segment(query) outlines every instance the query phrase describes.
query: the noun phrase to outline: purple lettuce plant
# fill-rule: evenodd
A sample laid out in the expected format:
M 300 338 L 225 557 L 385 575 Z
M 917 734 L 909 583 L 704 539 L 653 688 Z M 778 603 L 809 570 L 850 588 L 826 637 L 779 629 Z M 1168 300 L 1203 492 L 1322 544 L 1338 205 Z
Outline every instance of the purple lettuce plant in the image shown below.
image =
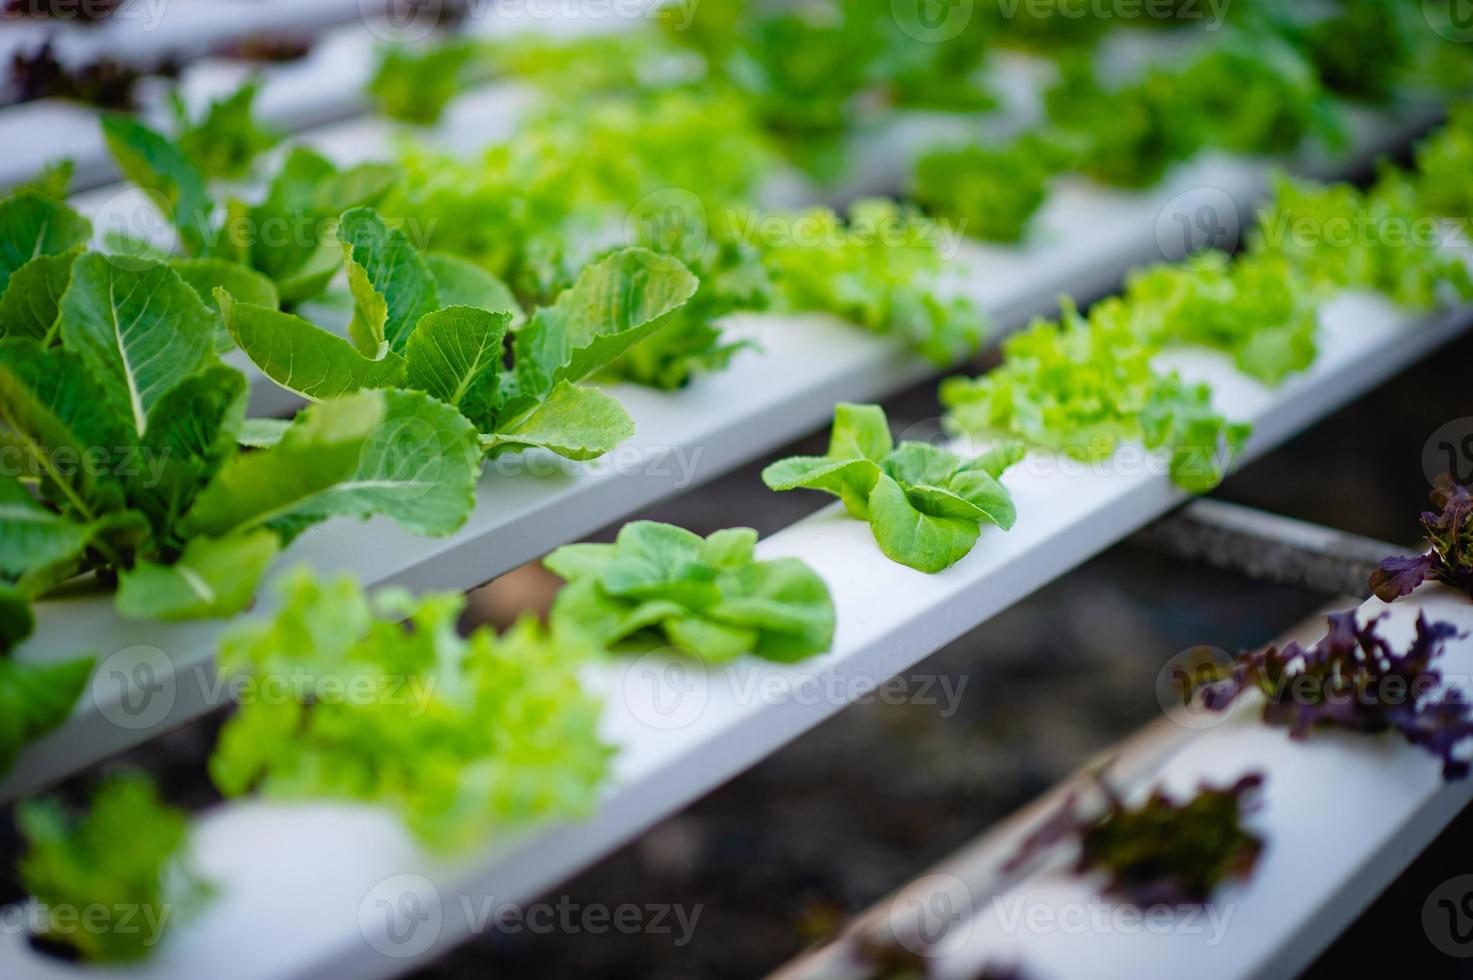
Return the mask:
M 1446 640 L 1457 636 L 1457 628 L 1446 622 L 1431 623 L 1419 615 L 1414 640 L 1400 653 L 1377 632 L 1382 616 L 1359 625 L 1354 611 L 1330 615 L 1328 633 L 1309 649 L 1293 641 L 1281 648 L 1274 646 L 1239 656 L 1229 677 L 1207 684 L 1200 692 L 1208 710 L 1225 710 L 1247 692 L 1257 690 L 1265 696 L 1264 723 L 1289 729 L 1291 738 L 1303 739 L 1316 728 L 1335 728 L 1367 734 L 1397 731 L 1409 742 L 1443 759 L 1444 779 L 1464 778 L 1469 772 L 1468 760 L 1453 757 L 1456 747 L 1473 733 L 1473 709 L 1460 689 L 1444 689 L 1442 672 L 1434 663 L 1444 653 Z
M 1467 487 L 1458 484 L 1449 476 L 1445 475 L 1439 478 L 1430 498 L 1436 510 L 1424 512 L 1420 519 L 1431 548 L 1430 553 L 1412 557 L 1396 556 L 1385 559 L 1371 577 L 1370 584 L 1375 595 L 1387 603 L 1407 595 L 1428 579 L 1442 582 L 1473 597 L 1473 495 Z

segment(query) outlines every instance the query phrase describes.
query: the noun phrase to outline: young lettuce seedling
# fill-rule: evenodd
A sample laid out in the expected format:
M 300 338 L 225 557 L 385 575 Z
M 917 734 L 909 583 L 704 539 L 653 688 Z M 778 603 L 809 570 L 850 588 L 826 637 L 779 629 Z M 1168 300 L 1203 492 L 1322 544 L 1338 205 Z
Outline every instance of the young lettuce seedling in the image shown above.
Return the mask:
M 1087 320 L 1069 303 L 1060 322 L 1042 320 L 1003 341 L 1003 364 L 975 379 L 950 378 L 940 388 L 940 401 L 949 410 L 948 423 L 966 434 L 1021 439 L 1028 445 L 1063 453 L 1073 458 L 1096 463 L 1109 459 L 1124 439 L 1139 439 L 1147 448 L 1167 451 L 1172 480 L 1188 491 L 1205 492 L 1220 483 L 1228 463 L 1246 441 L 1249 426 L 1229 423 L 1212 409 L 1210 389 L 1205 384 L 1187 385 L 1175 372 L 1163 373 L 1152 364 L 1160 346 L 1146 338 L 1147 311 L 1118 297 L 1092 306 Z
M 1473 709 L 1462 690 L 1452 689 L 1433 696 L 1443 677 L 1434 662 L 1443 655 L 1446 641 L 1458 634 L 1450 622 L 1430 623 L 1419 615 L 1414 640 L 1400 653 L 1376 632 L 1380 617 L 1360 624 L 1354 611 L 1329 616 L 1328 634 L 1309 649 L 1292 642 L 1281 649 L 1274 646 L 1239 656 L 1229 677 L 1205 685 L 1200 694 L 1208 710 L 1223 711 L 1251 690 L 1264 695 L 1263 719 L 1266 724 L 1289 728 L 1291 738 L 1304 739 L 1315 729 L 1334 728 L 1367 734 L 1396 730 L 1410 743 L 1442 758 L 1444 779 L 1464 778 L 1470 769 L 1467 759 L 1453 756 L 1460 744 L 1473 734 Z
M 1437 510 L 1424 512 L 1420 519 L 1431 548 L 1428 554 L 1412 557 L 1393 557 L 1385 559 L 1371 578 L 1371 588 L 1377 597 L 1388 603 L 1409 594 L 1426 580 L 1442 582 L 1473 597 L 1473 495 L 1468 488 L 1456 483 L 1450 475 L 1443 475 L 1429 497 Z
M 1006 469 L 1023 458 L 1023 447 L 1008 442 L 970 461 L 927 443 L 905 442 L 895 447 L 882 407 L 842 403 L 836 407 L 828 454 L 820 457 L 793 457 L 770 464 L 761 474 L 768 488 L 780 491 L 801 488 L 818 490 L 839 496 L 852 517 L 869 522 L 879 548 L 889 559 L 930 574 L 949 567 L 971 552 L 985 523 L 1009 530 L 1017 517 L 1010 494 L 999 481 Z
M 642 651 L 673 644 L 707 661 L 723 662 L 747 653 L 785 663 L 826 651 L 831 645 L 836 615 L 824 581 L 799 559 L 755 560 L 756 531 L 744 527 L 719 531 L 705 538 L 671 525 L 640 520 L 623 526 L 615 544 L 578 544 L 560 547 L 545 559 L 546 567 L 569 582 L 559 593 L 550 616 L 554 629 L 583 634 L 599 645 Z
M 1083 811 L 1077 796 L 1072 796 L 1027 839 L 1005 868 L 1016 871 L 1039 855 L 1068 842 L 1078 847 L 1074 874 L 1103 873 L 1108 889 L 1143 907 L 1206 903 L 1225 880 L 1251 875 L 1265 842 L 1243 826 L 1243 818 L 1252 808 L 1252 798 L 1261 787 L 1265 777 L 1253 772 L 1226 789 L 1202 785 L 1191 799 L 1179 803 L 1157 787 L 1143 804 L 1132 808 L 1101 778 L 1098 785 L 1105 798 L 1104 813 Z
M 41 940 L 73 947 L 84 960 L 94 963 L 126 963 L 140 961 L 155 952 L 166 930 L 208 901 L 213 888 L 188 865 L 188 815 L 160 800 L 151 782 L 140 774 L 111 776 L 96 792 L 87 811 L 73 821 L 59 801 L 37 800 L 20 804 L 17 824 L 28 846 L 19 863 L 19 879 L 46 912 L 88 911 L 87 926 L 43 916 L 36 934 Z M 90 913 L 103 909 L 100 920 Z
M 248 699 L 225 725 L 209 765 L 212 780 L 227 797 L 256 791 L 277 799 L 344 799 L 378 803 L 396 810 L 419 839 L 436 850 L 449 850 L 482 841 L 490 833 L 539 821 L 583 817 L 593 810 L 613 752 L 598 736 L 601 703 L 584 689 L 579 676 L 596 650 L 565 632 L 551 635 L 533 619 L 524 619 L 500 636 L 485 626 L 462 638 L 455 628 L 465 597 L 452 592 L 417 597 L 392 589 L 369 596 L 347 575 L 322 580 L 300 568 L 278 580 L 279 610 L 273 618 L 238 625 L 222 641 L 218 660 L 223 675 L 254 684 L 281 677 L 299 678 L 289 699 Z

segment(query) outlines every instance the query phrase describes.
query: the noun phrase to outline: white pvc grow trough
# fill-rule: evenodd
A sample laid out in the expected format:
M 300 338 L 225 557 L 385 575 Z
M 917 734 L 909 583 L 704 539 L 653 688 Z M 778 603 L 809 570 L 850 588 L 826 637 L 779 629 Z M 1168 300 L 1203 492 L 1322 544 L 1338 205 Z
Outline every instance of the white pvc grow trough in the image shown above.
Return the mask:
M 838 400 L 879 400 L 937 371 L 885 340 L 825 316 L 748 315 L 735 318 L 734 331 L 757 340 L 761 349 L 741 355 L 729 369 L 671 394 L 621 385 L 613 390 L 635 418 L 637 435 L 603 462 L 575 468 L 528 459 L 532 474 L 488 466 L 479 486 L 476 511 L 457 534 L 437 539 L 412 536 L 383 518 L 365 524 L 340 519 L 308 532 L 278 560 L 280 569 L 304 562 L 322 570 L 352 570 L 367 584 L 449 589 L 469 589 L 646 505 L 719 475 L 825 423 Z M 37 606 L 38 630 L 14 655 L 24 661 L 51 661 L 91 652 L 102 663 L 92 687 L 62 727 L 27 747 L 0 786 L 0 802 L 22 796 L 209 710 L 220 698 L 213 674 L 214 642 L 225 623 L 169 624 L 121 620 L 104 597 L 46 600 Z M 966 244 L 956 262 L 958 286 L 974 296 L 1004 330 L 1020 326 L 1031 316 L 1055 310 L 1060 293 L 1088 300 L 1110 290 L 1130 266 L 1176 254 L 1181 245 L 1171 241 L 1173 207 L 1195 206 L 1204 188 L 1220 207 L 1247 210 L 1264 191 L 1271 164 L 1208 154 L 1178 170 L 1163 188 L 1136 194 L 1106 191 L 1081 182 L 1066 181 L 1046 207 L 1034 242 L 1019 250 Z M 380 124 L 365 122 L 340 126 L 317 145 L 349 160 L 371 151 Z M 296 400 L 257 375 L 253 397 L 255 411 L 290 408 Z M 457 121 L 485 111 L 488 126 L 506 115 L 505 99 L 489 92 L 479 101 L 460 106 Z M 130 716 L 119 707 L 143 697 L 134 684 L 145 677 L 170 691 L 149 710 Z M 131 190 L 115 195 L 99 191 L 85 200 L 103 225 L 101 207 L 126 208 L 139 202 Z M 1358 117 L 1364 156 L 1392 145 L 1385 137 L 1371 138 L 1370 118 Z M 148 659 L 149 673 L 132 673 L 140 657 Z
M 1100 754 L 1112 782 L 1138 800 L 1157 787 L 1182 800 L 1203 783 L 1223 787 L 1254 771 L 1267 780 L 1248 825 L 1267 845 L 1251 878 L 1225 886 L 1203 907 L 1142 909 L 1103 891 L 1099 877 L 1074 878 L 1066 872 L 1073 855 L 1067 849 L 1022 877 L 1006 868 L 1027 836 L 1089 778 L 1069 780 L 876 905 L 836 942 L 805 955 L 773 975 L 781 980 L 857 980 L 868 975 L 860 949 L 862 940 L 906 947 L 929 962 L 933 977 L 973 978 L 984 966 L 1067 980 L 1126 975 L 1143 980 L 1298 976 L 1363 911 L 1473 798 L 1473 781 L 1444 782 L 1440 760 L 1389 735 L 1369 736 L 1324 730 L 1301 742 L 1260 723 L 1262 700 L 1251 695 L 1222 716 L 1192 715 L 1181 725 L 1161 719 L 1135 737 Z M 1465 687 L 1473 676 L 1473 605 L 1464 595 L 1436 584 L 1390 606 L 1373 598 L 1358 608 L 1361 622 L 1386 615 L 1379 632 L 1399 648 L 1413 636 L 1417 615 L 1454 624 L 1464 635 L 1450 642 L 1439 665 L 1451 687 Z M 1313 644 L 1326 632 L 1321 615 L 1294 631 L 1300 643 Z M 1434 907 L 1428 935 L 1457 949 L 1451 929 L 1436 937 L 1445 909 Z
M 602 807 L 588 822 L 510 834 L 470 853 L 435 858 L 418 848 L 391 814 L 372 806 L 233 802 L 205 814 L 196 833 L 200 871 L 219 884 L 219 897 L 199 918 L 178 930 L 150 962 L 123 973 L 61 965 L 29 950 L 22 936 L 5 936 L 0 959 L 7 976 L 39 980 L 83 975 L 190 980 L 206 972 L 217 980 L 335 976 L 375 977 L 401 974 L 471 934 L 488 895 L 500 902 L 526 902 L 810 728 L 861 695 L 1185 499 L 1165 475 L 1123 460 L 1088 472 L 1061 466 L 1044 454 L 1032 454 L 1005 478 L 1016 500 L 1020 519 L 1009 533 L 986 528 L 975 550 L 950 570 L 931 577 L 884 560 L 865 526 L 832 506 L 760 543 L 759 557 L 801 556 L 824 577 L 833 592 L 839 625 L 833 652 L 792 666 L 750 659 L 720 669 L 651 657 L 616 662 L 596 673 L 593 684 L 606 700 L 605 733 L 620 752 Z M 1182 350 L 1170 355 L 1186 376 L 1212 383 L 1220 411 L 1256 425 L 1247 459 L 1270 448 L 1466 328 L 1473 311 L 1461 309 L 1430 316 L 1410 316 L 1375 296 L 1347 293 L 1324 309 L 1322 355 L 1309 371 L 1270 391 L 1238 373 L 1214 352 Z M 1347 778 L 1364 793 L 1402 785 L 1405 798 L 1385 811 L 1434 822 L 1450 813 L 1458 800 L 1437 788 L 1426 760 L 1390 750 L 1351 767 Z M 1254 762 L 1289 758 L 1280 733 L 1256 738 L 1249 733 Z M 378 912 L 383 908 L 430 910 L 432 927 L 421 932 Z M 1297 821 L 1303 800 L 1287 780 L 1269 811 Z M 1384 818 L 1340 810 L 1340 826 L 1358 818 L 1379 835 Z M 1228 745 L 1212 756 L 1220 767 L 1233 751 Z M 1327 866 L 1317 880 L 1339 887 Z M 1133 956 L 1161 955 L 1135 946 Z

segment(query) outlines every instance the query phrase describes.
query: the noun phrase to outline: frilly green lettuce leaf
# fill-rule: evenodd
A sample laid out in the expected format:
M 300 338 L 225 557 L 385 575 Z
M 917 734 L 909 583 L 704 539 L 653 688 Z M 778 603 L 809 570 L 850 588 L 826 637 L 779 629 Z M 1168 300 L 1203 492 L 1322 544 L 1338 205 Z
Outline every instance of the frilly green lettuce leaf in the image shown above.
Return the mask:
M 209 766 L 213 781 L 229 797 L 257 789 L 267 797 L 352 799 L 381 804 L 398 812 L 421 841 L 438 850 L 451 850 L 483 839 L 490 833 L 544 820 L 577 818 L 592 811 L 612 751 L 598 738 L 600 703 L 584 690 L 578 676 L 592 650 L 569 636 L 548 635 L 538 623 L 525 619 L 499 637 L 484 627 L 461 639 L 454 626 L 465 601 L 460 595 L 382 595 L 371 601 L 350 578 L 321 581 L 300 569 L 282 579 L 276 616 L 237 627 L 222 640 L 219 665 L 228 675 L 253 684 L 296 678 L 291 699 L 248 699 L 225 726 Z
M 135 773 L 109 776 L 93 796 L 89 810 L 73 820 L 58 799 L 27 801 L 17 809 L 18 825 L 28 845 L 19 863 L 19 878 L 43 909 L 102 909 L 103 916 L 89 918 L 88 928 L 75 928 L 75 921 L 42 919 L 39 937 L 73 946 L 84 960 L 96 963 L 128 963 L 144 959 L 156 950 L 161 931 L 174 927 L 207 900 L 211 889 L 188 865 L 189 822 L 187 814 L 163 802 L 148 779 Z

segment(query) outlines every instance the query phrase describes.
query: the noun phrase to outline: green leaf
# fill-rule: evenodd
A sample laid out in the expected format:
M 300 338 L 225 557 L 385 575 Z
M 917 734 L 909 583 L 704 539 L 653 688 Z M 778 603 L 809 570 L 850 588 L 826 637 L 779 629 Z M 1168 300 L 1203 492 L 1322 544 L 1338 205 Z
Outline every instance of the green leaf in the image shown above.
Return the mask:
M 297 316 L 234 300 L 228 293 L 220 289 L 215 295 L 226 325 L 237 345 L 265 375 L 283 387 L 312 401 L 325 401 L 362 389 L 389 387 L 403 382 L 405 369 L 404 358 L 389 351 L 377 360 L 365 357 L 348 341 Z
M 699 282 L 678 260 L 642 249 L 621 249 L 583 271 L 570 289 L 564 291 L 552 306 L 538 309 L 528 324 L 515 334 L 515 370 L 520 396 L 534 398 L 551 391 L 559 381 L 577 382 L 608 366 L 624 352 L 665 324 L 663 318 L 686 302 L 694 292 Z
M 290 420 L 273 418 L 248 418 L 244 422 L 237 436 L 238 445 L 250 448 L 261 449 L 271 448 L 277 444 L 290 426 Z
M 262 127 L 253 115 L 253 103 L 260 86 L 257 81 L 251 79 L 226 97 L 213 101 L 203 119 L 193 123 L 183 120 L 183 104 L 175 106 L 182 123 L 176 142 L 183 154 L 190 159 L 202 174 L 211 178 L 240 178 L 248 175 L 251 163 L 261 154 L 279 142 L 280 136 Z
M 1023 457 L 1022 446 L 1008 442 L 970 461 L 929 443 L 907 441 L 893 448 L 885 414 L 876 406 L 838 405 L 830 441 L 831 454 L 823 457 L 793 457 L 770 464 L 763 472 L 764 482 L 773 490 L 813 489 L 839 495 L 852 517 L 868 521 L 883 554 L 895 561 L 928 573 L 945 569 L 967 554 L 978 540 L 982 523 L 995 524 L 1006 531 L 1017 519 L 1010 493 L 997 481 L 1004 471 Z
M 978 511 L 980 517 L 1006 531 L 1012 527 L 1016 520 L 1016 508 L 1008 491 L 986 469 L 978 468 L 962 471 L 953 476 L 948 483 L 948 491 L 958 496 Z
M 61 202 L 35 193 L 22 193 L 0 200 L 0 293 L 4 293 L 11 277 L 18 269 L 40 256 L 60 255 L 91 240 L 91 223 Z
M 825 457 L 791 457 L 777 461 L 764 468 L 762 478 L 765 485 L 776 492 L 801 488 L 817 490 L 840 497 L 851 515 L 859 519 L 867 519 L 867 500 L 882 472 L 878 464 L 871 460 L 858 458 L 840 459 Z
M 196 499 L 181 526 L 183 534 L 222 537 L 246 531 L 290 515 L 309 505 L 317 496 L 355 473 L 365 447 L 385 418 L 384 393 L 367 391 L 309 407 L 302 412 L 272 449 L 235 455 L 224 465 Z
M 154 261 L 91 253 L 80 257 L 73 266 L 72 280 L 60 303 L 60 331 L 64 347 L 81 355 L 101 387 L 101 394 L 121 412 L 140 437 L 146 431 L 148 414 L 163 395 L 182 380 L 215 361 L 215 320 L 192 289 L 170 268 Z
M 375 427 L 363 447 L 355 470 L 333 486 L 326 489 L 303 508 L 302 513 L 311 517 L 385 515 L 416 534 L 445 535 L 461 527 L 474 506 L 481 459 L 475 427 L 455 409 L 421 392 L 388 389 L 381 393 L 385 409 L 382 422 Z
M 46 941 L 74 946 L 82 959 L 99 963 L 120 963 L 142 960 L 155 950 L 165 928 L 174 928 L 211 893 L 208 885 L 194 875 L 185 861 L 189 829 L 189 815 L 162 802 L 148 779 L 136 773 L 110 776 L 94 796 L 89 811 L 74 820 L 56 799 L 26 801 L 17 809 L 17 821 L 28 846 L 19 864 L 19 878 L 44 911 L 35 927 Z M 62 918 L 60 910 L 89 908 L 86 928 L 76 928 L 76 918 Z
M 265 275 L 238 262 L 215 258 L 180 258 L 170 260 L 169 265 L 196 293 L 204 304 L 214 312 L 219 312 L 214 294 L 215 288 L 221 288 L 239 301 L 271 309 L 279 309 L 280 301 L 275 284 Z
M 0 573 L 15 577 L 36 569 L 74 558 L 83 551 L 91 540 L 93 529 L 91 525 L 74 522 L 41 505 L 24 485 L 10 475 L 0 474 Z
M 541 447 L 572 460 L 593 460 L 614 448 L 634 434 L 634 423 L 619 401 L 596 389 L 562 381 L 530 412 L 507 427 L 481 438 L 481 445 L 488 450 L 507 451 L 527 447 Z
M 321 224 L 326 216 L 319 213 L 314 200 L 319 188 L 333 177 L 335 169 L 331 162 L 306 147 L 296 146 L 288 154 L 273 179 L 262 202 L 245 211 L 242 231 L 250 235 L 241 243 L 251 267 L 265 274 L 279 285 L 298 274 L 324 243 L 321 239 Z M 328 250 L 334 264 L 341 260 L 341 251 L 334 246 Z M 288 300 L 288 291 L 281 288 L 282 300 Z
M 56 331 L 60 301 L 70 282 L 73 263 L 82 252 L 83 246 L 77 246 L 59 254 L 38 256 L 15 270 L 0 300 L 0 337 L 23 336 L 49 343 Z
M 53 663 L 28 663 L 0 657 L 0 774 L 8 772 L 23 746 L 58 727 L 68 716 L 89 681 L 94 661 L 89 657 Z
M 130 504 L 147 514 L 157 533 L 170 533 L 179 517 L 188 509 L 196 493 L 236 451 L 238 434 L 243 424 L 249 391 L 243 374 L 225 365 L 215 365 L 175 386 L 154 406 L 140 451 L 138 472 L 123 480 Z
M 723 582 L 723 597 L 709 612 L 710 617 L 724 623 L 756 630 L 758 643 L 752 652 L 761 658 L 782 662 L 793 662 L 830 648 L 835 627 L 835 612 L 827 585 L 807 564 L 794 557 L 762 562 L 753 562 L 749 559 L 732 577 Z
M 280 537 L 270 529 L 260 528 L 225 538 L 198 537 L 191 539 L 178 559 L 167 565 L 144 561 L 120 573 L 115 605 L 120 615 L 132 619 L 152 619 L 170 621 L 225 617 L 241 612 L 251 604 L 257 584 L 280 549 Z
M 405 346 L 408 387 L 424 391 L 443 402 L 459 408 L 470 418 L 485 417 L 495 404 L 498 376 L 504 357 L 504 340 L 511 314 L 463 306 L 451 306 L 421 317 Z
M 212 237 L 210 222 L 212 203 L 205 180 L 186 155 L 165 137 L 128 115 L 107 112 L 101 120 L 103 134 L 108 147 L 125 178 L 156 197 L 165 216 L 178 231 L 186 252 L 193 255 L 204 254 Z
M 341 265 L 344 253 L 332 234 L 338 214 L 351 208 L 377 204 L 399 179 L 395 168 L 380 164 L 365 164 L 339 172 L 330 161 L 303 146 L 293 147 L 269 186 L 265 199 L 254 207 L 236 203 L 228 227 L 238 235 L 231 245 L 236 251 L 223 257 L 241 259 L 276 282 L 282 304 L 296 304 L 312 298 L 324 290 Z
M 347 576 L 321 582 L 302 569 L 281 578 L 275 616 L 237 625 L 222 641 L 220 669 L 260 682 L 284 676 L 296 678 L 287 699 L 250 698 L 227 722 L 209 764 L 214 783 L 230 797 L 256 790 L 266 798 L 358 800 L 378 804 L 399 813 L 419 840 L 440 851 L 466 846 L 494 832 L 540 820 L 577 818 L 591 812 L 613 751 L 599 740 L 600 703 L 586 693 L 580 677 L 593 653 L 587 644 L 548 634 L 534 619 L 524 619 L 500 637 L 484 626 L 462 639 L 455 626 L 465 601 L 460 594 L 368 596 Z M 332 687 L 346 681 L 354 697 L 331 696 Z
M 828 453 L 829 457 L 840 458 L 858 457 L 878 461 L 890 453 L 893 448 L 893 441 L 884 411 L 880 406 L 850 403 L 836 404 Z
M 27 181 L 16 185 L 12 189 L 12 194 L 33 193 L 59 201 L 64 201 L 70 192 L 75 166 L 72 160 L 65 158 L 44 164 L 41 172 Z
M 378 357 L 385 346 L 396 353 L 402 352 L 409 335 L 422 316 L 437 309 L 439 305 L 435 279 L 424 259 L 401 229 L 390 229 L 373 209 L 360 207 L 344 212 L 338 224 L 337 235 L 344 248 L 350 287 L 355 300 L 355 314 L 350 327 L 350 335 L 360 352 L 369 357 Z
M 502 280 L 480 266 L 461 258 L 443 253 L 428 253 L 424 257 L 437 286 L 438 300 L 442 307 L 466 306 L 494 312 L 507 312 L 510 316 L 510 324 L 515 327 L 525 321 L 525 316 L 511 291 Z
M 871 528 L 882 552 L 893 561 L 927 573 L 938 572 L 950 566 L 970 552 L 980 533 L 980 525 L 975 517 L 945 512 L 949 509 L 938 498 L 927 495 L 928 510 L 937 510 L 936 515 L 919 510 L 898 483 L 888 476 L 882 476 L 870 496 L 869 509 Z
M 0 660 L 4 660 L 21 642 L 31 635 L 34 629 L 34 618 L 27 594 L 16 586 L 0 581 Z M 4 765 L 0 765 L 0 774 L 3 774 Z M 0 734 L 0 742 L 5 737 Z M 0 722 L 1 730 L 4 722 Z
M 0 340 L 0 420 L 7 428 L 7 442 L 21 451 L 23 472 L 41 479 L 43 493 L 66 504 L 88 522 L 121 503 L 121 491 L 110 474 L 114 454 L 134 441 L 132 435 L 99 400 L 97 386 L 79 356 L 65 350 L 47 349 L 30 339 Z
M 639 650 L 673 643 L 706 660 L 720 663 L 749 652 L 778 661 L 795 661 L 830 648 L 836 616 L 827 586 L 806 564 L 794 558 L 765 562 L 755 560 L 756 531 L 744 528 L 721 530 L 704 539 L 681 528 L 648 521 L 635 521 L 622 527 L 614 545 L 571 545 L 554 551 L 545 561 L 546 567 L 568 581 L 555 600 L 550 617 L 555 632 L 587 636 L 594 642 Z
M 704 607 L 721 599 L 714 564 L 703 561 L 704 540 L 698 535 L 677 526 L 650 521 L 636 521 L 627 524 L 620 530 L 612 559 L 603 568 L 599 577 L 600 587 L 611 596 L 639 599 L 666 599 L 694 607 Z

